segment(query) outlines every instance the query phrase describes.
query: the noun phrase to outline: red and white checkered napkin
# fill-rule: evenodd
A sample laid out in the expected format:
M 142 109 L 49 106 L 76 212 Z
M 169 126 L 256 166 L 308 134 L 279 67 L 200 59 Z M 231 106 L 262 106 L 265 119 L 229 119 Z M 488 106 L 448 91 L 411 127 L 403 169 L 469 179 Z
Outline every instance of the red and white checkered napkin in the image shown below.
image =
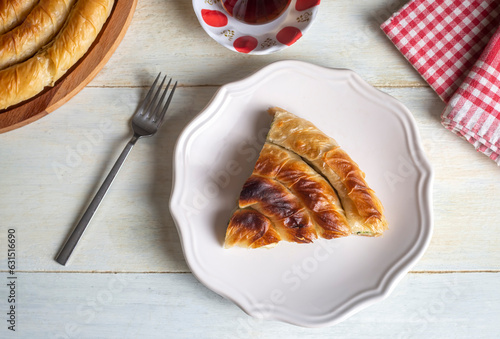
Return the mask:
M 492 36 L 500 25 L 500 1 L 494 0 L 412 0 L 380 27 L 402 53 L 444 101 L 449 104 L 443 115 L 443 126 L 464 137 L 480 151 L 488 155 L 500 165 L 500 130 L 499 126 L 500 110 L 500 82 L 499 71 L 500 43 L 497 35 Z
M 500 30 L 499 28 L 477 61 L 469 72 L 466 78 L 452 97 L 443 114 L 442 121 L 444 126 L 468 140 L 479 151 L 485 153 L 500 166 Z

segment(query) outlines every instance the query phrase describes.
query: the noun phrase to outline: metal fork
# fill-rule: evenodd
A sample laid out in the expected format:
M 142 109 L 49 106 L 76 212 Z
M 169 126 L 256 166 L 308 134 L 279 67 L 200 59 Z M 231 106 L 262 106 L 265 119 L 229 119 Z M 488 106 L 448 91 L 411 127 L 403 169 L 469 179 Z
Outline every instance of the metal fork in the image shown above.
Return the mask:
M 157 83 L 160 77 L 161 72 L 157 77 L 132 119 L 133 136 L 124 149 L 85 212 L 56 257 L 56 261 L 65 266 L 67 262 L 102 200 L 132 148 L 140 138 L 152 136 L 158 131 L 161 125 L 178 83 L 176 81 L 165 102 L 165 99 L 172 80 L 170 79 L 160 98 L 158 98 L 166 78 L 166 75 L 160 84 L 157 88 Z

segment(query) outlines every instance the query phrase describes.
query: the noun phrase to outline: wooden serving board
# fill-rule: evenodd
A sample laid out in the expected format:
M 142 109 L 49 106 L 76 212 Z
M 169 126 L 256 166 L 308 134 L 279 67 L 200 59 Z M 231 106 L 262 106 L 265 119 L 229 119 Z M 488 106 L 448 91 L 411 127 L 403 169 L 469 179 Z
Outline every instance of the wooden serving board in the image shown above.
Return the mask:
M 0 110 L 0 134 L 5 132 L 21 127 L 38 119 L 50 113 L 64 104 L 88 84 L 104 66 L 116 49 L 123 38 L 132 19 L 137 4 L 137 0 L 116 0 L 112 11 L 107 21 L 103 27 L 100 33 L 88 51 L 62 78 L 57 81 L 53 87 L 47 87 L 40 93 L 34 97 L 9 108 L 5 110 Z

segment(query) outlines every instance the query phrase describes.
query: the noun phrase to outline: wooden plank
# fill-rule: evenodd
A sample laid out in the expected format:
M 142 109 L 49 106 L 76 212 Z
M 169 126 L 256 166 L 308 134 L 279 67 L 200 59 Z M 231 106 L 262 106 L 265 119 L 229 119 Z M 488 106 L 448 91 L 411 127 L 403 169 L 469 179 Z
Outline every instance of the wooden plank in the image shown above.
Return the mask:
M 300 40 L 292 46 L 277 53 L 264 56 L 248 56 L 231 51 L 218 44 L 207 35 L 200 25 L 193 11 L 191 1 L 172 1 L 152 0 L 139 3 L 131 25 L 117 52 L 92 83 L 91 86 L 147 86 L 151 75 L 161 71 L 169 73 L 179 79 L 182 85 L 218 85 L 237 80 L 250 74 L 273 61 L 288 59 L 296 59 L 312 62 L 323 66 L 353 69 L 372 84 L 380 86 L 426 86 L 425 82 L 393 45 L 380 29 L 379 25 L 404 4 L 407 0 L 396 0 L 389 3 L 385 0 L 337 1 L 322 1 L 316 21 Z
M 177 91 L 170 110 L 171 115 L 159 136 L 139 141 L 92 222 L 70 265 L 65 268 L 56 263 L 53 259 L 62 243 L 104 178 L 130 136 L 129 119 L 145 88 L 87 88 L 56 112 L 30 125 L 0 136 L 0 185 L 3 195 L 0 212 L 0 244 L 5 243 L 6 229 L 13 226 L 19 232 L 20 268 L 27 271 L 45 271 L 186 272 L 188 268 L 184 261 L 179 239 L 168 209 L 171 184 L 171 161 L 174 144 L 183 127 L 202 109 L 216 91 L 216 87 L 181 88 Z M 476 152 L 471 145 L 445 130 L 440 124 L 439 116 L 444 106 L 430 88 L 381 88 L 405 104 L 413 113 L 435 172 L 434 201 L 435 232 L 428 251 L 414 269 L 419 271 L 478 270 L 500 270 L 500 253 L 497 249 L 500 242 L 500 229 L 497 222 L 500 184 L 498 167 L 485 156 Z
M 149 274 L 19 273 L 17 283 L 17 320 L 16 335 L 26 338 L 165 338 L 367 338 L 410 338 L 414 337 L 427 338 L 497 338 L 500 330 L 500 290 L 498 286 L 500 273 L 440 274 L 408 274 L 387 299 L 365 309 L 343 322 L 332 327 L 308 329 L 277 322 L 257 320 L 248 316 L 231 302 L 206 289 L 190 274 Z M 7 298 L 0 298 L 0 309 L 7 310 Z M 1 336 L 11 335 L 4 324 L 0 330 Z M 5 296 L 7 287 L 2 283 L 1 291 Z
M 0 212 L 1 230 L 14 226 L 18 231 L 21 244 L 25 241 L 31 246 L 20 246 L 23 270 L 59 270 L 63 268 L 53 260 L 60 246 L 108 172 L 131 135 L 129 120 L 144 91 L 140 89 L 86 89 L 52 115 L 25 127 L 0 136 L 0 153 L 2 172 L 0 180 L 4 198 Z M 89 262 L 94 270 L 115 271 L 128 270 L 129 264 L 139 259 L 140 265 L 135 267 L 140 271 L 160 270 L 177 271 L 187 271 L 178 237 L 168 209 L 171 181 L 171 161 L 174 144 L 184 125 L 199 112 L 215 91 L 215 87 L 198 90 L 178 90 L 170 108 L 171 115 L 160 135 L 154 138 L 141 140 L 132 152 L 91 224 L 75 255 L 71 270 L 89 269 Z M 0 244 L 7 232 L 0 232 Z M 134 234 L 131 238 L 121 236 L 130 232 Z

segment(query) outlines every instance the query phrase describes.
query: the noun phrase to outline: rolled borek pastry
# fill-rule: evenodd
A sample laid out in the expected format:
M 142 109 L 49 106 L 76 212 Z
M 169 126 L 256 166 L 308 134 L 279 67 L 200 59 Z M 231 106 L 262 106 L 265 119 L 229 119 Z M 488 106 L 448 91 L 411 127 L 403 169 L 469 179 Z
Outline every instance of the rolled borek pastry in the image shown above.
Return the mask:
M 53 38 L 63 25 L 67 18 L 71 8 L 76 0 L 41 0 L 21 24 L 13 29 L 1 35 L 0 36 L 0 70 L 25 60 L 33 55 L 45 45 Z
M 40 0 L 0 0 L 0 35 L 10 30 L 21 23 L 25 19 L 32 9 L 38 2 Z
M 0 71 L 0 109 L 4 109 L 30 98 L 42 91 L 47 86 L 51 86 L 67 72 L 88 50 L 96 38 L 111 12 L 114 0 L 79 0 L 72 8 L 64 26 L 52 41 L 30 59 Z

